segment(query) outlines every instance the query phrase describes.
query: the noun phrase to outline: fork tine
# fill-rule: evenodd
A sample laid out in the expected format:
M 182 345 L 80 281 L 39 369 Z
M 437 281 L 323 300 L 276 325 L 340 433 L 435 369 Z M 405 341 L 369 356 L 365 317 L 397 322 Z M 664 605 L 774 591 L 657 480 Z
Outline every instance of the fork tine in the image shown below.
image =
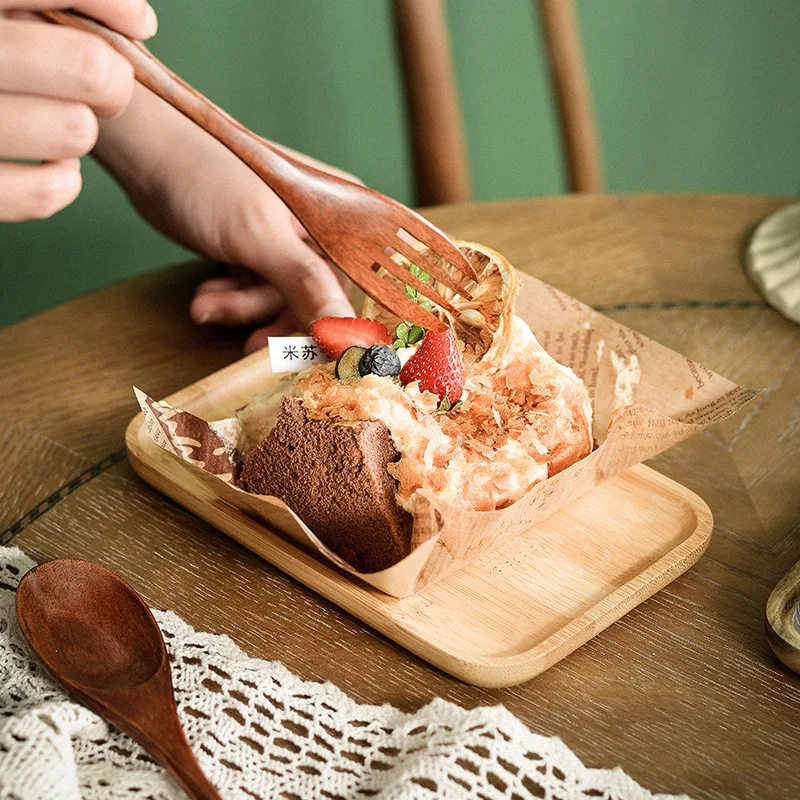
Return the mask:
M 349 277 L 366 293 L 401 319 L 429 330 L 440 331 L 447 330 L 447 325 L 431 313 L 413 301 L 387 279 L 377 274 L 370 268 L 348 271 Z
M 444 298 L 434 289 L 432 285 L 424 282 L 413 275 L 406 266 L 399 264 L 386 254 L 382 253 L 377 259 L 377 263 L 393 275 L 414 288 L 427 298 L 437 305 L 454 315 L 458 313 L 451 303 Z
M 379 260 L 380 265 L 396 277 L 417 290 L 425 297 L 454 315 L 458 313 L 454 306 L 436 290 L 431 283 L 427 283 L 414 275 L 405 264 L 397 263 L 389 254 L 383 253 Z M 404 248 L 408 253 L 401 252 L 398 248 L 394 248 L 407 258 L 415 252 L 409 245 L 400 241 L 399 246 Z M 424 259 L 415 259 L 418 266 L 421 262 L 424 268 L 429 266 Z M 466 294 L 467 299 L 472 299 L 463 289 L 461 294 Z M 390 246 L 394 247 L 394 243 Z
M 457 294 L 463 296 L 468 300 L 472 300 L 472 295 L 429 258 L 397 235 L 390 243 L 390 247 L 397 251 L 409 261 L 419 266 L 426 272 Z M 423 294 L 427 295 L 427 291 L 420 290 Z
M 411 209 L 407 209 L 409 215 L 403 220 L 402 227 L 415 238 L 425 245 L 439 256 L 453 265 L 463 274 L 477 281 L 478 277 L 476 271 L 463 254 L 449 238 L 440 230 Z

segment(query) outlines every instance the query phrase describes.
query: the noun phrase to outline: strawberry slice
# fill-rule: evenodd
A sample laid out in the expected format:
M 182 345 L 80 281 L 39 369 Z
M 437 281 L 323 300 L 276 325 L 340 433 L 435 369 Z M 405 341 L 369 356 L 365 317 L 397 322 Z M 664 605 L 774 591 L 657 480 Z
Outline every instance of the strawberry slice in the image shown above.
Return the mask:
M 392 339 L 385 325 L 375 320 L 357 317 L 324 317 L 316 320 L 310 325 L 310 333 L 325 353 L 331 360 L 335 360 L 348 348 L 355 345 L 367 348 L 376 344 L 392 345 Z
M 400 382 L 405 385 L 417 380 L 421 390 L 436 394 L 443 400 L 446 395 L 451 405 L 459 400 L 463 391 L 464 379 L 463 365 L 455 337 L 450 329 L 443 332 L 430 331 L 426 333 L 417 351 L 405 364 L 399 375 Z

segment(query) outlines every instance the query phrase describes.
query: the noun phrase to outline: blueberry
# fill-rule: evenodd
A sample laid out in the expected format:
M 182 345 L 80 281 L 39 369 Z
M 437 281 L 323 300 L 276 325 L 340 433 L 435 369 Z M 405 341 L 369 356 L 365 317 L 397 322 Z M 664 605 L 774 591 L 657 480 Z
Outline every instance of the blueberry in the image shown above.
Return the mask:
M 392 347 L 384 345 L 374 345 L 367 349 L 361 358 L 358 364 L 358 370 L 361 377 L 371 374 L 384 377 L 388 376 L 395 377 L 400 374 L 401 366 L 399 357 Z
M 359 369 L 358 365 L 361 358 L 366 351 L 364 347 L 352 346 L 344 350 L 337 360 L 335 367 L 335 374 L 337 378 L 347 383 L 356 381 L 360 379 Z

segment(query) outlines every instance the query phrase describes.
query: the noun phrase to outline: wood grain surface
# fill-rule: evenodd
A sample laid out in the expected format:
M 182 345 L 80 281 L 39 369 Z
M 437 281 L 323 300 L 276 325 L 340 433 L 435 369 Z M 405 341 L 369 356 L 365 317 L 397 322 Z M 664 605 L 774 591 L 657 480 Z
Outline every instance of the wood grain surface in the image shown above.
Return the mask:
M 800 679 L 772 655 L 764 634 L 765 605 L 774 585 L 800 557 L 800 329 L 766 306 L 740 269 L 740 251 L 754 225 L 790 200 L 737 196 L 584 196 L 445 207 L 430 212 L 431 221 L 460 238 L 477 240 L 504 253 L 514 264 L 741 384 L 765 389 L 742 413 L 657 457 L 650 464 L 698 493 L 709 505 L 717 523 L 708 551 L 692 569 L 536 680 L 511 689 L 492 690 L 468 686 L 432 668 L 167 500 L 137 478 L 126 461 L 102 461 L 122 448 L 125 427 L 136 411 L 131 382 L 159 398 L 235 360 L 247 333 L 192 326 L 186 309 L 193 286 L 209 269 L 195 264 L 174 267 L 109 288 L 35 316 L 0 332 L 0 428 L 4 459 L 16 451 L 18 462 L 0 471 L 0 507 L 42 504 L 74 463 L 74 477 L 89 475 L 16 533 L 13 541 L 38 560 L 66 556 L 93 559 L 120 573 L 156 607 L 174 609 L 196 627 L 230 634 L 250 655 L 279 660 L 305 679 L 332 680 L 358 700 L 413 709 L 437 695 L 465 706 L 502 703 L 539 733 L 559 735 L 589 766 L 620 766 L 652 790 L 680 792 L 710 800 L 793 800 L 800 795 Z M 23 431 L 43 454 L 63 453 L 53 464 L 9 444 L 8 431 Z

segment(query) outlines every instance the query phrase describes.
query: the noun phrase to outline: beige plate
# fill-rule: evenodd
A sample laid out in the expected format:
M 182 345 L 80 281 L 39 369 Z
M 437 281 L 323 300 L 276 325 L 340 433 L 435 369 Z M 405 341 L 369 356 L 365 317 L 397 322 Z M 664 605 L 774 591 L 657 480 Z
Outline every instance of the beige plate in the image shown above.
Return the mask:
M 411 651 L 455 677 L 479 686 L 502 687 L 518 684 L 540 674 L 688 569 L 706 549 L 712 529 L 712 516 L 706 504 L 694 493 L 642 464 L 628 470 L 525 533 L 422 592 L 404 599 L 392 598 L 355 581 L 218 498 L 176 460 L 151 441 L 140 413 L 129 423 L 126 438 L 131 463 L 144 480 L 263 558 Z M 228 416 L 272 381 L 265 351 L 239 361 L 165 399 L 208 420 Z

